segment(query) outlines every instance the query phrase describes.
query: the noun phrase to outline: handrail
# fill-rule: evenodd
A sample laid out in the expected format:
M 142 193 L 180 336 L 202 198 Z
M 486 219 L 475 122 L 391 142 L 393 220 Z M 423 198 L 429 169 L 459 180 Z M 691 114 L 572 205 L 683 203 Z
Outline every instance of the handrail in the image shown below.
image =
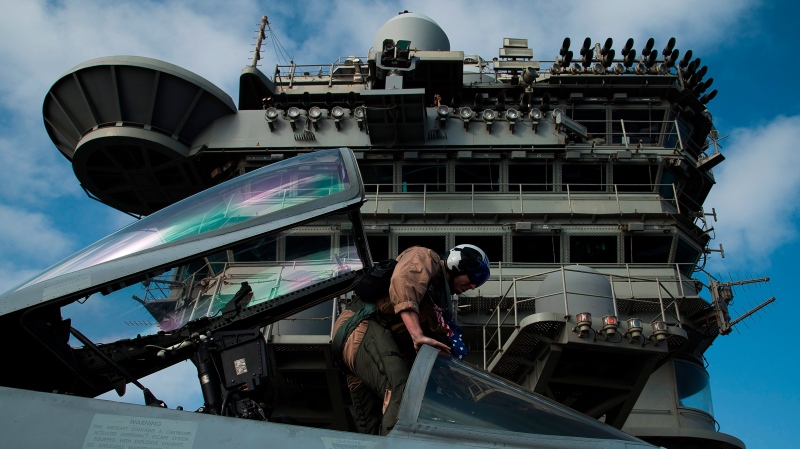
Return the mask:
M 568 297 L 570 293 L 566 280 L 566 271 L 573 271 L 607 278 L 611 286 L 611 297 L 614 313 L 618 315 L 618 300 L 659 304 L 661 312 L 653 321 L 660 319 L 667 322 L 667 313 L 670 309 L 674 311 L 675 325 L 681 327 L 681 316 L 679 306 L 679 298 L 685 298 L 685 292 L 683 288 L 684 276 L 680 271 L 679 264 L 656 264 L 660 265 L 672 265 L 676 268 L 674 276 L 669 277 L 657 276 L 650 278 L 640 276 L 622 275 L 610 273 L 589 273 L 572 269 L 568 266 L 562 264 L 560 267 L 522 276 L 511 278 L 511 284 L 504 291 L 501 289 L 498 302 L 486 319 L 486 323 L 482 327 L 484 358 L 484 369 L 488 369 L 489 365 L 496 355 L 503 352 L 501 331 L 503 327 L 518 329 L 520 324 L 518 312 L 518 305 L 534 302 L 538 299 L 563 293 L 566 321 L 570 316 Z M 543 281 L 546 276 L 560 271 L 562 282 L 562 291 L 519 298 L 517 294 L 517 283 L 525 281 Z M 634 283 L 651 283 L 655 285 L 658 298 L 649 300 L 634 297 L 632 285 Z M 625 298 L 618 296 L 615 286 L 615 282 L 626 282 L 631 285 L 630 296 Z M 677 298 L 665 287 L 667 283 L 678 284 L 681 296 Z M 497 348 L 491 356 L 487 356 L 490 345 Z M 671 299 L 670 303 L 665 303 L 662 292 L 667 294 Z M 511 307 L 503 308 L 508 299 L 512 301 Z M 505 324 L 513 315 L 513 323 Z M 584 296 L 594 296 L 585 292 L 579 293 Z

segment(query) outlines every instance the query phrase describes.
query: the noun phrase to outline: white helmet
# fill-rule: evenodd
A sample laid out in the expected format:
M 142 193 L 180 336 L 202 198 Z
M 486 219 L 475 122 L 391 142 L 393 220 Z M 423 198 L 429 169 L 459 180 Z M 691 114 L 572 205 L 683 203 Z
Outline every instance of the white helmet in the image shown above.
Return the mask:
M 489 264 L 489 260 L 485 252 L 475 245 L 467 244 L 462 244 L 454 247 L 445 254 L 445 264 L 446 268 L 452 277 L 467 274 L 471 283 L 477 287 L 483 285 L 488 279 L 490 273 Z

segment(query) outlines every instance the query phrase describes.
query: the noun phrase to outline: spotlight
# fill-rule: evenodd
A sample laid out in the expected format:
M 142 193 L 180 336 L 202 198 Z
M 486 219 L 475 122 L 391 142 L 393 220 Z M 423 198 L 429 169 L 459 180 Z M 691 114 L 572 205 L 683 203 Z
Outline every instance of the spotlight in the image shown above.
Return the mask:
M 549 71 L 550 69 L 551 74 L 557 75 L 560 74 L 561 70 L 562 69 L 560 64 L 557 62 L 556 62 L 550 67 Z
M 295 107 L 292 107 L 288 109 L 287 113 L 287 117 L 288 117 L 293 131 L 296 131 L 296 119 L 300 116 L 300 112 L 299 108 Z
M 571 66 L 570 71 L 573 74 L 581 74 L 583 71 L 582 65 L 576 62 Z
M 437 108 L 437 114 L 440 126 L 440 128 L 445 128 L 446 126 L 446 121 L 449 116 L 450 112 L 450 108 L 448 106 L 442 105 Z
M 472 118 L 474 114 L 471 108 L 467 107 L 462 107 L 459 112 L 459 115 L 463 121 L 465 130 L 468 130 L 469 126 L 469 123 Z
M 627 320 L 628 330 L 624 335 L 628 337 L 630 343 L 633 343 L 633 340 L 638 338 L 642 336 L 642 321 L 638 318 L 630 318 Z
M 363 122 L 365 118 L 366 114 L 366 109 L 362 106 L 358 106 L 360 107 L 356 107 L 353 113 L 354 115 L 360 130 L 363 130 L 364 123 Z
M 588 36 L 584 41 L 583 45 L 580 51 L 580 55 L 583 56 L 590 52 L 591 42 L 591 40 Z
M 514 129 L 516 121 L 519 118 L 520 114 L 516 109 L 511 108 L 506 111 L 506 116 L 505 114 L 506 119 L 509 123 L 509 131 L 513 134 Z
M 583 57 L 582 65 L 585 69 L 586 68 L 590 67 L 592 62 L 593 56 L 591 50 L 585 53 Z
M 702 66 L 697 72 L 696 74 L 698 75 L 698 81 L 706 75 L 708 68 L 707 66 Z
M 340 130 L 341 126 L 341 120 L 344 116 L 345 113 L 343 108 L 340 106 L 334 106 L 330 111 L 330 113 L 334 119 L 335 120 L 335 124 L 337 131 Z
M 669 74 L 669 67 L 665 64 L 662 63 L 657 66 L 657 70 L 659 75 L 665 75 Z
M 539 120 L 543 119 L 543 114 L 541 110 L 537 109 L 531 109 L 529 113 L 529 118 L 531 119 L 532 123 L 532 129 L 535 135 L 538 127 Z
M 573 328 L 573 332 L 577 332 L 579 337 L 582 338 L 586 335 L 591 331 L 592 319 L 591 314 L 587 312 L 576 314 L 577 325 Z
M 320 108 L 316 106 L 312 106 L 308 111 L 308 115 L 311 120 L 315 130 L 319 129 L 318 128 L 318 120 L 321 118 L 322 112 Z
M 532 85 L 538 77 L 538 73 L 534 67 L 528 67 L 524 69 L 522 74 L 523 82 L 528 85 Z
M 603 66 L 608 69 L 611 65 L 615 57 L 615 51 L 614 49 L 610 49 L 605 55 L 603 59 Z
M 587 128 L 583 125 L 567 117 L 562 113 L 558 113 L 560 114 L 555 115 L 555 121 L 557 125 L 561 125 L 561 128 L 571 133 L 578 135 L 584 139 L 588 138 Z
M 279 114 L 277 108 L 270 106 L 265 111 L 265 118 L 271 131 L 274 131 L 274 122 L 277 118 Z
M 487 132 L 491 133 L 491 128 L 494 121 L 496 117 L 496 113 L 495 111 L 490 109 L 487 109 L 483 111 L 482 116 L 483 120 L 486 122 L 486 126 Z
M 616 64 L 615 64 L 613 69 L 612 69 L 615 74 L 621 74 L 625 73 L 625 68 L 622 63 L 618 63 Z
M 572 51 L 567 51 L 563 58 L 562 63 L 564 67 L 568 67 L 572 61 L 574 55 Z
M 669 57 L 665 57 L 665 64 L 669 67 L 674 67 L 676 63 L 677 59 L 679 55 L 679 51 L 680 50 L 677 49 L 673 50 Z
M 668 327 L 666 322 L 660 321 L 655 322 L 651 323 L 653 334 L 651 338 L 655 340 L 655 344 L 656 343 L 666 340 L 668 335 Z
M 592 72 L 595 74 L 605 74 L 606 70 L 606 68 L 603 63 L 599 62 L 596 62 L 592 67 Z

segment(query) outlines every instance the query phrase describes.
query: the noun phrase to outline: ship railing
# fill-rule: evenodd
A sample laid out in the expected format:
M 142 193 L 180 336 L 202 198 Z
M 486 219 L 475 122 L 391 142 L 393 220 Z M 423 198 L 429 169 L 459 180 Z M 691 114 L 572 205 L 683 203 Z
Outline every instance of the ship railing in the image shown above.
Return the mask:
M 361 209 L 365 212 L 380 213 L 384 202 L 390 205 L 395 201 L 404 199 L 404 195 L 413 194 L 413 200 L 418 202 L 418 195 L 422 195 L 421 209 L 419 212 L 425 214 L 439 211 L 436 208 L 429 210 L 429 203 L 440 198 L 445 194 L 453 196 L 468 196 L 471 214 L 480 213 L 475 204 L 485 200 L 498 201 L 504 198 L 513 202 L 516 209 L 510 212 L 523 214 L 533 212 L 525 210 L 525 200 L 567 199 L 568 213 L 581 213 L 584 205 L 592 206 L 588 209 L 595 212 L 599 194 L 605 194 L 616 203 L 616 213 L 634 213 L 638 207 L 629 208 L 625 206 L 634 202 L 640 204 L 644 200 L 643 195 L 654 195 L 652 198 L 677 213 L 682 213 L 676 184 L 660 184 L 650 183 L 644 184 L 576 183 L 566 183 L 562 184 L 546 183 L 404 183 L 365 184 L 367 204 Z M 658 212 L 664 212 L 661 207 Z
M 366 57 L 340 57 L 331 64 L 302 64 L 276 65 L 273 79 L 277 85 L 287 85 L 290 89 L 295 83 L 310 84 L 326 84 L 330 87 L 334 84 L 362 84 L 366 82 L 367 70 Z
M 651 322 L 664 321 L 671 325 L 682 327 L 680 304 L 681 300 L 687 298 L 687 291 L 696 292 L 696 288 L 686 288 L 684 284 L 696 282 L 682 275 L 680 264 L 654 264 L 660 267 L 671 267 L 673 275 L 649 276 L 632 275 L 631 272 L 646 266 L 646 264 L 626 264 L 622 266 L 614 264 L 605 267 L 601 264 L 591 264 L 598 273 L 589 273 L 575 269 L 573 264 L 561 266 L 522 276 L 513 276 L 505 281 L 502 268 L 507 264 L 499 263 L 498 272 L 500 294 L 498 302 L 482 326 L 483 352 L 483 366 L 486 370 L 494 357 L 503 352 L 503 329 L 520 330 L 520 309 L 535 310 L 535 302 L 539 299 L 556 295 L 562 295 L 564 301 L 563 314 L 565 324 L 573 314 L 582 312 L 582 310 L 572 311 L 569 305 L 569 294 L 607 299 L 607 296 L 583 291 L 579 292 L 569 290 L 566 280 L 566 272 L 576 272 L 604 277 L 610 284 L 614 315 L 619 318 L 619 301 L 645 304 L 651 306 L 658 304 L 660 313 L 653 318 Z M 524 290 L 528 292 L 536 291 L 547 276 L 554 273 L 560 273 L 562 291 L 549 292 L 543 295 L 520 294 L 521 284 L 540 284 L 535 286 L 528 285 Z M 637 283 L 648 290 L 648 297 L 636 294 L 642 289 L 637 287 Z M 628 274 L 619 274 L 621 270 Z M 490 347 L 495 349 L 489 353 Z M 654 291 L 657 296 L 652 296 Z

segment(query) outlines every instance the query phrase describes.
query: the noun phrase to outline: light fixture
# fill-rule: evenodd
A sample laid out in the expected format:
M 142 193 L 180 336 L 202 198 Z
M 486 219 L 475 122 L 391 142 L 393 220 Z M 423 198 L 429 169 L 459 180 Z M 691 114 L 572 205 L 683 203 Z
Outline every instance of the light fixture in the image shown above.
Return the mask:
M 460 116 L 464 123 L 464 129 L 467 130 L 469 126 L 469 123 L 472 118 L 474 114 L 471 108 L 467 107 L 462 107 L 459 112 L 459 116 Z
M 655 340 L 655 344 L 656 343 L 666 340 L 668 335 L 668 327 L 666 322 L 662 321 L 656 321 L 651 323 L 653 334 L 651 338 Z
M 450 109 L 447 105 L 442 105 L 437 108 L 437 114 L 440 128 L 444 129 L 446 126 L 446 121 L 450 114 Z
M 322 112 L 320 108 L 316 106 L 312 106 L 308 111 L 308 115 L 316 131 L 318 128 L 318 120 L 321 118 Z
M 341 120 L 344 116 L 345 113 L 343 108 L 340 106 L 335 106 L 331 109 L 330 113 L 334 119 L 337 130 L 340 130 L 341 124 Z
M 354 109 L 353 114 L 354 115 L 358 125 L 359 129 L 359 130 L 363 130 L 364 123 L 363 122 L 365 118 L 366 114 L 366 110 L 363 106 L 359 106 Z
M 612 69 L 615 74 L 620 75 L 618 74 L 623 74 L 625 71 L 625 69 L 622 63 L 616 63 Z
M 528 115 L 532 122 L 532 129 L 535 135 L 538 127 L 539 120 L 543 119 L 543 113 L 540 109 L 534 108 L 535 109 L 531 109 Z
M 288 117 L 293 131 L 297 130 L 296 129 L 296 122 L 295 124 L 296 119 L 300 116 L 300 112 L 299 108 L 295 107 L 292 107 L 288 109 L 287 113 L 286 113 Z
M 571 67 L 570 70 L 572 74 L 581 74 L 583 71 L 583 69 L 580 63 L 575 62 Z
M 657 68 L 659 76 L 660 75 L 665 75 L 669 74 L 669 67 L 666 65 L 668 64 L 661 63 L 663 64 L 659 64 Z
M 584 312 L 576 314 L 577 325 L 573 328 L 573 332 L 577 332 L 579 337 L 582 338 L 586 335 L 591 331 L 592 320 L 591 313 Z
M 512 134 L 513 133 L 516 121 L 519 118 L 520 114 L 516 109 L 511 108 L 506 111 L 506 116 L 505 114 L 506 119 L 509 123 L 509 130 Z
M 486 122 L 486 126 L 487 132 L 491 133 L 491 128 L 494 121 L 497 115 L 495 111 L 490 109 L 487 109 L 482 112 L 482 117 L 485 122 Z
M 630 343 L 633 343 L 633 339 L 639 339 L 642 335 L 642 321 L 638 318 L 630 318 L 627 320 L 628 330 L 625 334 L 626 337 L 628 337 Z
M 588 132 L 587 128 L 583 125 L 567 117 L 562 113 L 558 113 L 560 114 L 555 115 L 555 119 L 556 125 L 560 125 L 562 129 L 575 134 L 583 138 L 584 139 L 588 139 Z
M 608 335 L 614 335 L 616 332 L 619 324 L 618 319 L 615 315 L 607 315 L 602 318 L 602 332 Z
M 269 127 L 271 131 L 274 131 L 274 122 L 277 118 L 279 114 L 277 108 L 270 106 L 265 111 L 265 118 L 268 123 Z

